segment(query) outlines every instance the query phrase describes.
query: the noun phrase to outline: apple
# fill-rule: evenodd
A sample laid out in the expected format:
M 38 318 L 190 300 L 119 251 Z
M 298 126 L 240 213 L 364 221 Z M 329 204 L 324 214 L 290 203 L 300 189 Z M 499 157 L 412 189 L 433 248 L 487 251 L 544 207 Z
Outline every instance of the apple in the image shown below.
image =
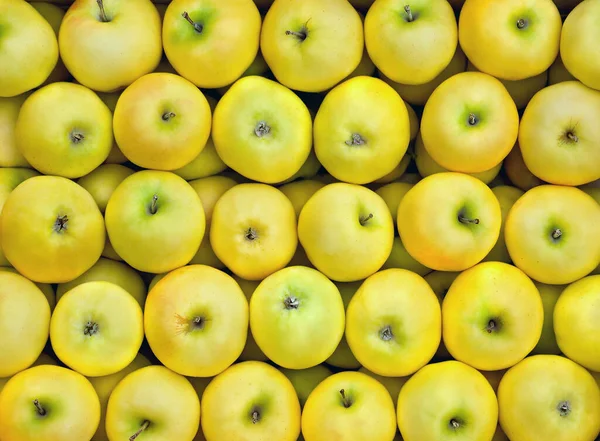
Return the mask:
M 333 177 L 344 182 L 356 184 L 365 184 L 386 176 L 400 163 L 407 150 L 410 139 L 410 122 L 407 109 L 402 100 L 392 88 L 380 79 L 363 76 L 359 76 L 345 81 L 330 91 L 320 106 L 314 121 L 314 148 L 318 160 Z
M 333 354 L 344 333 L 345 318 L 343 301 L 335 284 L 317 270 L 301 266 L 291 266 L 278 271 L 265 278 L 258 286 L 252 295 L 249 305 L 250 325 L 254 339 L 264 354 L 271 360 L 280 366 L 290 369 L 307 369 L 323 362 Z
M 507 249 L 514 264 L 534 280 L 542 283 L 556 285 L 572 283 L 593 271 L 600 263 L 600 231 L 597 227 L 600 223 L 600 205 L 590 196 L 578 188 L 552 185 L 542 185 L 528 191 L 518 199 L 509 212 L 505 224 L 505 238 Z
M 53 311 L 57 301 L 56 295 L 54 290 L 53 285 L 46 283 L 34 283 L 42 292 L 46 298 L 50 307 L 51 312 Z M 15 268 L 11 267 L 0 267 L 0 272 L 10 272 L 16 274 L 20 274 Z
M 20 372 L 10 379 L 0 395 L 0 431 L 4 439 L 12 441 L 54 440 L 69 441 L 90 440 L 99 425 L 100 415 L 100 405 L 98 396 L 89 381 L 82 375 L 66 368 L 50 365 L 40 365 Z
M 88 378 L 95 390 L 100 400 L 101 410 L 100 423 L 97 430 L 92 439 L 92 441 L 110 441 L 106 433 L 106 426 L 105 422 L 106 416 L 106 412 L 109 398 L 112 392 L 119 382 L 129 374 L 143 367 L 152 365 L 147 358 L 138 353 L 133 361 L 123 369 L 118 372 L 108 375 Z
M 453 76 L 436 88 L 425 105 L 421 122 L 421 133 L 424 146 L 435 162 L 448 170 L 466 173 L 480 173 L 491 169 L 501 163 L 511 150 L 517 140 L 519 129 L 519 117 L 517 108 L 506 88 L 498 79 L 481 72 L 464 72 Z
M 567 358 L 556 355 L 535 355 L 526 358 L 504 374 L 498 389 L 499 419 L 500 425 L 510 440 L 551 439 L 562 441 L 578 440 L 593 440 L 600 431 L 600 393 L 592 375 L 581 366 Z
M 544 182 L 536 176 L 532 174 L 525 164 L 523 158 L 520 147 L 517 142 L 505 159 L 503 164 L 505 173 L 512 184 L 523 191 L 527 191 L 534 187 L 545 184 Z
M 33 363 L 30 367 L 42 365 L 53 365 L 55 366 L 59 364 L 51 357 L 45 353 L 41 353 L 37 360 Z M 12 377 L 0 377 L 0 394 L 7 383 Z
M 112 0 L 75 0 L 66 13 L 59 32 L 58 41 L 62 60 L 69 71 L 79 83 L 93 90 L 101 92 L 111 92 L 125 88 L 142 76 L 153 71 L 162 57 L 161 30 L 161 19 L 155 6 L 149 0 L 129 0 L 125 2 L 116 2 Z
M 253 336 L 249 325 L 246 343 L 244 348 L 239 358 L 240 361 L 269 361 L 266 356 L 258 346 Z M 261 282 L 259 281 L 249 281 L 234 275 L 233 277 L 241 288 L 248 301 L 249 302 L 255 290 Z
M 557 343 L 554 326 L 554 312 L 556 304 L 562 293 L 565 288 L 565 285 L 550 285 L 534 282 L 541 296 L 544 310 L 544 319 L 541 337 L 532 352 L 534 354 L 548 354 L 561 355 L 561 350 Z
M 144 170 L 135 173 L 123 180 L 110 197 L 106 208 L 105 217 L 106 227 L 111 244 L 124 261 L 137 270 L 156 274 L 170 271 L 186 264 L 191 260 L 198 249 L 205 232 L 205 215 L 198 195 L 190 185 L 177 175 L 166 171 Z
M 424 84 L 433 80 L 448 66 L 454 55 L 458 44 L 457 22 L 452 8 L 446 0 L 417 0 L 400 3 L 395 0 L 379 0 L 368 10 L 365 20 L 365 42 L 369 55 L 378 69 L 388 78 L 397 83 L 416 85 Z M 436 39 L 430 36 L 436 34 Z
M 192 441 L 198 430 L 200 419 L 200 404 L 196 391 L 186 378 L 162 366 L 145 366 L 134 371 L 125 376 L 115 387 L 109 397 L 106 413 L 106 431 L 109 440 L 124 440 L 165 439 L 183 441 Z
M 461 271 L 471 267 L 481 261 L 491 250 L 498 240 L 501 224 L 501 215 L 500 204 L 491 189 L 478 179 L 461 173 L 445 172 L 434 174 L 421 180 L 410 189 L 402 200 L 398 209 L 397 224 L 400 237 L 409 254 L 423 265 L 438 271 Z
M 303 407 L 309 395 L 321 382 L 332 374 L 331 370 L 324 365 L 319 365 L 304 369 L 290 369 L 280 368 L 281 372 L 290 380 L 295 389 L 299 399 L 301 407 Z
M 318 270 L 334 281 L 347 282 L 362 280 L 379 270 L 388 258 L 392 249 L 394 233 L 394 229 L 392 217 L 384 200 L 373 191 L 359 185 L 344 183 L 333 183 L 326 186 L 316 192 L 303 208 L 298 221 L 298 234 L 300 243 L 305 250 L 309 259 Z
M 326 185 L 318 180 L 304 179 L 288 183 L 278 188 L 288 197 L 288 198 L 294 207 L 294 209 L 298 218 L 302 209 L 306 203 L 317 191 Z
M 405 441 L 436 441 L 442 439 L 465 440 L 491 440 L 496 429 L 498 418 L 498 405 L 493 389 L 484 376 L 471 366 L 455 360 L 451 360 L 425 366 L 411 377 L 400 390 L 397 409 L 398 426 Z
M 292 384 L 284 374 L 271 365 L 257 361 L 245 361 L 232 366 L 214 378 L 205 389 L 202 398 L 202 409 L 201 426 L 207 441 L 232 440 L 248 440 L 257 439 L 287 441 L 296 441 L 300 432 L 301 409 L 298 397 Z
M 397 377 L 382 376 L 369 371 L 366 367 L 361 367 L 358 371 L 366 374 L 370 376 L 380 382 L 388 391 L 393 401 L 395 406 L 396 406 L 398 402 L 399 392 L 411 376 Z
M 305 441 L 329 441 L 335 439 L 342 439 L 346 441 L 359 441 L 367 439 L 371 441 L 389 441 L 393 439 L 397 428 L 393 401 L 385 387 L 375 379 L 361 372 L 346 371 L 329 376 L 316 387 L 309 396 L 304 407 L 302 415 L 302 433 Z
M 6 271 L 0 271 L 0 303 L 2 307 L 0 311 L 0 332 L 4 336 L 0 342 L 0 377 L 8 377 L 31 366 L 41 353 L 48 339 L 50 322 L 50 307 L 42 291 L 33 283 L 21 275 Z
M 468 364 L 477 369 L 493 371 L 508 368 L 519 362 L 533 350 L 541 336 L 543 324 L 543 304 L 538 290 L 533 282 L 524 272 L 513 266 L 502 262 L 483 262 L 465 271 L 458 275 L 447 292 L 442 304 L 442 317 L 444 344 L 453 358 Z
M 231 84 L 237 80 L 252 63 L 258 53 L 261 24 L 261 16 L 255 4 L 250 0 L 222 0 L 218 2 L 198 0 L 173 0 L 167 8 L 164 18 L 162 34 L 164 50 L 169 61 L 179 74 L 199 87 L 206 88 L 218 88 Z
M 17 147 L 16 141 L 15 130 L 16 124 L 21 106 L 31 93 L 24 93 L 24 94 L 8 98 L 0 97 L 0 167 L 22 167 L 31 168 L 31 166 L 24 157 Z
M 210 230 L 210 242 L 216 256 L 236 275 L 247 280 L 261 280 L 286 266 L 293 256 L 298 245 L 296 216 L 292 204 L 279 189 L 260 183 L 238 184 L 221 196 L 214 206 Z
M 132 169 L 119 164 L 102 164 L 88 174 L 83 176 L 76 182 L 89 192 L 96 202 L 101 212 L 104 213 L 109 199 L 113 192 L 123 180 L 134 173 Z
M 37 10 L 30 3 L 19 0 L 4 0 L 0 5 L 0 64 L 4 67 L 0 72 L 0 97 L 15 97 L 41 85 L 49 76 L 57 64 L 59 56 L 57 38 L 51 26 Z
M 557 57 L 560 43 L 562 23 L 560 13 L 552 0 L 534 0 L 526 5 L 520 0 L 506 0 L 500 3 L 492 1 L 466 0 L 460 12 L 459 25 L 459 42 L 467 57 L 479 70 L 501 79 L 514 81 L 536 76 L 547 70 Z
M 76 84 L 60 82 L 47 85 L 31 94 L 22 105 L 15 127 L 16 146 L 30 164 L 43 174 L 61 176 L 68 178 L 78 178 L 89 173 L 105 161 L 113 145 L 112 118 L 110 110 L 95 93 L 83 86 Z
M 559 53 L 559 55 L 551 66 L 548 71 L 548 85 L 551 85 L 566 81 L 570 81 L 577 80 L 567 69 L 564 64 Z
M 281 182 L 293 176 L 301 167 L 307 159 L 311 150 L 313 133 L 311 116 L 309 110 L 299 97 L 286 87 L 274 81 L 258 76 L 248 76 L 237 81 L 218 102 L 214 111 L 212 137 L 217 153 L 227 166 L 247 178 L 260 182 L 272 184 Z
M 105 243 L 105 233 L 102 215 L 91 195 L 79 185 L 63 177 L 51 176 L 35 176 L 25 181 L 12 191 L 5 202 L 0 220 L 0 234 L 2 238 L 2 248 L 7 259 L 19 272 L 32 281 L 43 283 L 61 283 L 70 281 L 78 277 L 90 268 L 99 258 Z
M 117 103 L 114 113 L 114 133 L 116 142 L 123 153 L 134 164 L 148 169 L 165 170 L 176 170 L 188 164 L 198 156 L 207 143 L 211 128 L 211 112 L 209 104 L 204 95 L 193 83 L 177 75 L 168 73 L 150 73 L 139 78 L 124 90 Z
M 221 271 L 204 265 L 191 265 L 174 270 L 157 282 L 149 292 L 144 311 L 144 324 L 146 337 L 153 352 L 160 361 L 171 370 L 186 376 L 203 377 L 212 377 L 225 370 L 240 356 L 246 342 L 248 327 L 248 303 L 241 289 L 232 277 Z
M 278 0 L 268 10 L 262 26 L 260 43 L 262 54 L 278 82 L 291 89 L 306 92 L 322 92 L 328 90 L 350 75 L 358 66 L 362 58 L 364 47 L 363 27 L 360 15 L 346 0 L 329 0 L 325 2 L 318 0 Z
M 401 269 L 388 269 L 377 273 L 366 279 L 351 299 L 347 309 L 345 335 L 352 352 L 363 366 L 375 374 L 391 377 L 403 377 L 414 373 L 428 363 L 434 355 L 440 343 L 442 329 L 440 305 L 432 289 L 422 277 L 410 271 Z

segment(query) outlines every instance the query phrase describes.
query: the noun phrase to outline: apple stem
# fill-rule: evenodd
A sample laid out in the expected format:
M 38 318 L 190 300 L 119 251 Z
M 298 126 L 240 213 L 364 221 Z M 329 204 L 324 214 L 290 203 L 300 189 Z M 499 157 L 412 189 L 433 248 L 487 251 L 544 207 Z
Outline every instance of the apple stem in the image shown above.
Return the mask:
M 379 333 L 380 337 L 383 341 L 390 341 L 393 337 L 393 333 L 390 325 L 388 325 L 381 329 Z
M 563 401 L 558 404 L 557 409 L 562 417 L 566 416 L 570 414 L 571 410 L 570 402 L 568 401 Z
M 46 411 L 41 405 L 37 399 L 36 398 L 33 402 L 34 406 L 35 406 L 37 411 L 40 416 L 44 416 L 46 415 Z
M 553 239 L 557 240 L 558 239 L 562 236 L 562 230 L 558 228 L 556 228 L 552 233 L 551 235 Z
M 344 142 L 348 145 L 351 146 L 355 146 L 362 145 L 366 144 L 366 140 L 359 135 L 361 134 L 353 133 L 350 139 Z
M 361 226 L 365 226 L 365 225 L 368 221 L 374 217 L 372 213 L 368 213 L 370 214 L 366 216 L 361 216 L 359 219 L 359 224 L 360 222 Z
M 342 402 L 345 408 L 347 408 L 351 407 L 352 403 L 352 401 L 346 396 L 344 388 L 343 390 L 342 388 L 339 392 L 342 398 Z
M 194 28 L 196 32 L 201 33 L 203 32 L 203 25 L 199 23 L 194 22 L 187 12 L 183 12 L 182 15 L 182 17 L 188 21 Z
M 167 112 L 162 115 L 163 122 L 164 121 L 168 121 L 176 116 L 176 114 L 172 112 Z
M 478 120 L 476 116 L 472 113 L 470 113 L 468 119 L 468 121 L 469 125 L 473 126 L 477 124 Z
M 495 320 L 491 319 L 488 323 L 486 327 L 486 331 L 491 334 L 493 332 L 497 330 L 497 324 Z
M 265 136 L 270 133 L 271 127 L 264 121 L 260 121 L 256 124 L 254 132 L 256 136 L 260 138 Z
M 285 34 L 288 35 L 292 35 L 299 39 L 299 40 L 303 41 L 307 38 L 307 34 L 306 30 L 303 30 L 299 32 L 294 31 L 286 30 Z
M 66 215 L 58 215 L 56 219 L 54 224 L 53 229 L 55 232 L 60 233 L 66 230 L 67 230 L 68 224 L 68 216 Z
M 404 11 L 406 12 L 407 16 L 407 21 L 410 22 L 414 21 L 414 19 L 410 6 L 408 4 L 404 6 Z
M 258 410 L 254 409 L 251 415 L 251 420 L 254 425 L 260 421 L 260 412 L 259 414 Z
M 464 224 L 474 224 L 476 225 L 480 223 L 480 220 L 476 218 L 474 219 L 467 218 L 461 215 L 459 215 L 458 218 L 459 221 Z
M 133 441 L 145 430 L 149 427 L 150 423 L 148 420 L 144 421 L 139 429 L 131 436 L 130 435 L 129 441 Z
M 150 208 L 150 213 L 153 215 L 157 213 L 158 208 L 157 204 L 159 197 L 158 199 L 158 195 L 154 194 L 152 198 L 152 202 Z
M 526 20 L 525 20 L 521 18 L 517 20 L 517 28 L 519 29 L 523 29 L 525 28 L 527 24 Z
M 98 331 L 99 326 L 96 322 L 88 321 L 85 326 L 84 329 L 84 335 L 86 335 L 90 336 L 95 335 Z
M 253 241 L 257 239 L 258 237 L 257 232 L 251 227 L 249 228 L 248 228 L 245 234 L 245 238 L 250 241 Z
M 567 138 L 572 141 L 574 142 L 578 142 L 579 141 L 578 137 L 572 132 L 570 131 L 566 133 Z
M 75 131 L 71 133 L 70 138 L 71 136 L 71 141 L 75 144 L 77 144 L 83 140 L 84 140 L 85 136 L 81 133 Z
M 100 11 L 100 20 L 103 22 L 109 22 L 109 20 L 105 12 L 104 6 L 103 4 L 103 0 L 96 0 Z
M 284 301 L 285 308 L 289 310 L 290 309 L 298 309 L 299 305 L 299 301 L 296 297 L 292 296 L 288 296 Z
M 453 417 L 450 421 L 450 427 L 455 430 L 459 428 L 460 427 L 460 423 L 454 418 Z

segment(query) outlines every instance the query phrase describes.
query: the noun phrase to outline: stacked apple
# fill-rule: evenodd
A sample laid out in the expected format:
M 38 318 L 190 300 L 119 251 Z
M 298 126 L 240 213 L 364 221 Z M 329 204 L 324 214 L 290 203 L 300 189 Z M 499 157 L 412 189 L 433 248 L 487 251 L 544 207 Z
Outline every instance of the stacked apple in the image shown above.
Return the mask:
M 22 0 L 0 0 L 0 441 L 260 441 L 502 441 L 594 441 L 600 434 L 600 51 L 600 1 L 504 0 L 173 0 L 165 6 L 147 0 L 76 0 L 61 6 Z

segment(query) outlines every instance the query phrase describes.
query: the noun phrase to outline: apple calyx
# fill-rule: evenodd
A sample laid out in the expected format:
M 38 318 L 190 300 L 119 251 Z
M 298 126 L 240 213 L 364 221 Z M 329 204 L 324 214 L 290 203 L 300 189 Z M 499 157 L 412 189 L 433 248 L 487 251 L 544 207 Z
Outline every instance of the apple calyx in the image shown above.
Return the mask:
M 58 233 L 62 233 L 62 232 L 67 230 L 68 226 L 68 216 L 66 215 L 58 215 L 55 221 L 53 228 L 54 232 Z
M 365 226 L 368 221 L 374 217 L 372 213 L 370 213 L 366 216 L 360 216 L 359 221 L 359 222 L 361 226 Z
M 261 419 L 261 414 L 260 409 L 259 407 L 255 407 L 252 409 L 251 416 L 250 414 L 252 424 L 257 424 Z
M 386 326 L 379 330 L 379 337 L 384 341 L 389 341 L 393 339 L 394 335 L 392 331 L 392 329 L 390 325 L 386 325 Z
M 96 0 L 98 5 L 99 11 L 99 17 L 100 21 L 105 23 L 110 21 L 107 16 L 104 8 L 103 1 L 104 0 Z
M 567 138 L 569 140 L 575 143 L 576 143 L 580 140 L 579 139 L 573 132 L 574 131 L 568 130 L 565 135 Z
M 406 21 L 409 22 L 413 22 L 415 18 L 414 18 L 410 5 L 408 5 L 408 4 L 404 6 L 404 10 L 406 14 Z
M 478 218 L 472 219 L 466 217 L 461 214 L 459 214 L 458 217 L 458 219 L 461 223 L 466 224 L 473 224 L 477 225 L 481 222 L 480 221 Z
M 568 416 L 571 412 L 571 406 L 569 401 L 562 401 L 558 403 L 557 408 L 561 417 L 565 417 Z
M 488 322 L 485 329 L 488 334 L 494 333 L 499 331 L 501 327 L 501 322 L 497 319 L 493 318 L 488 321 Z
M 152 215 L 156 214 L 158 210 L 158 200 L 159 198 L 157 194 L 154 194 L 152 198 L 152 201 L 149 208 L 149 213 Z
M 72 143 L 77 144 L 84 140 L 85 138 L 85 136 L 81 133 L 77 131 L 73 131 L 70 135 L 71 141 Z
M 245 235 L 246 240 L 251 241 L 253 241 L 257 239 L 258 238 L 258 234 L 256 230 L 254 228 L 250 227 L 246 230 Z
M 144 431 L 149 427 L 150 423 L 148 420 L 145 420 L 142 424 L 140 428 L 131 436 L 129 437 L 129 441 L 135 441 L 136 438 Z
M 292 296 L 288 296 L 284 301 L 284 305 L 286 310 L 294 309 L 298 309 L 299 307 L 300 302 L 299 301 L 296 297 Z
M 169 121 L 176 116 L 176 114 L 172 112 L 165 112 L 162 116 L 162 120 L 167 122 Z
M 260 138 L 261 138 L 269 134 L 271 130 L 271 127 L 264 121 L 259 121 L 256 125 L 254 131 L 255 135 Z
M 344 408 L 349 408 L 351 407 L 353 403 L 351 399 L 345 394 L 345 390 L 343 389 L 342 388 L 339 392 L 341 396 L 342 400 L 342 405 L 343 403 Z
M 34 405 L 39 416 L 44 416 L 48 413 L 46 411 L 41 405 L 37 399 L 36 398 L 33 402 Z
M 90 337 L 94 335 L 98 332 L 99 328 L 99 326 L 96 322 L 88 321 L 84 327 L 84 335 L 90 336 Z
M 345 143 L 349 146 L 358 146 L 366 144 L 366 140 L 359 134 L 357 133 L 353 133 L 350 139 L 345 141 Z
M 202 33 L 203 31 L 203 25 L 199 23 L 193 21 L 192 19 L 186 11 L 185 10 L 182 14 L 182 17 L 188 21 L 194 28 L 194 30 L 198 33 Z
M 562 230 L 559 228 L 557 228 L 552 231 L 551 236 L 554 240 L 557 240 L 561 238 L 563 233 L 562 234 Z

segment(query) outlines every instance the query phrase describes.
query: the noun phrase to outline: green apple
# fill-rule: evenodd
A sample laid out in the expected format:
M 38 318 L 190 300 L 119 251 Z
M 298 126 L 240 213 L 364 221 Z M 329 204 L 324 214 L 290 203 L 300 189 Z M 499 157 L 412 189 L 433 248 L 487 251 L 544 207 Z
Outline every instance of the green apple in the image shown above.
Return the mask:
M 170 271 L 187 264 L 197 252 L 204 234 L 206 225 L 204 211 L 197 193 L 185 180 L 171 172 L 144 170 L 127 177 L 114 191 L 106 207 L 105 218 L 108 235 L 114 249 L 124 261 L 137 270 L 157 274 Z
M 349 369 L 356 369 L 361 366 L 348 345 L 345 334 L 334 352 L 326 361 L 326 363 L 336 368 Z M 362 283 L 362 281 L 355 282 L 335 282 L 340 292 L 345 309 L 347 309 L 351 299 Z
M 110 92 L 124 88 L 140 77 L 153 71 L 159 63 L 162 55 L 161 32 L 161 21 L 158 11 L 152 3 L 146 0 L 129 0 L 125 2 L 116 2 L 108 0 L 76 0 L 68 10 L 63 20 L 58 38 L 60 53 L 65 65 L 79 83 L 95 91 Z
M 386 388 L 375 379 L 361 372 L 346 371 L 338 373 L 328 377 L 315 388 L 308 398 L 304 407 L 302 417 L 302 431 L 304 438 L 308 441 L 328 441 L 336 439 L 348 441 L 388 441 L 393 439 L 397 428 L 394 404 Z
M 310 393 L 326 378 L 332 374 L 331 370 L 323 365 L 318 365 L 313 367 L 305 369 L 290 369 L 280 368 L 281 372 L 290 380 L 295 389 L 299 399 L 301 407 L 303 407 Z
M 110 197 L 114 191 L 123 180 L 134 173 L 132 169 L 119 164 L 103 164 L 98 167 L 88 174 L 78 179 L 77 183 L 87 190 L 92 196 L 103 214 L 106 210 L 106 206 Z
M 100 258 L 90 269 L 77 278 L 67 283 L 58 284 L 56 293 L 57 301 L 62 297 L 64 293 L 83 283 L 94 281 L 104 281 L 113 283 L 121 287 L 134 297 L 142 308 L 145 302 L 147 292 L 145 284 L 140 274 L 124 263 L 104 258 Z
M 262 281 L 252 295 L 249 306 L 251 331 L 256 342 L 267 357 L 279 365 L 289 369 L 304 369 L 318 365 L 330 357 L 338 345 L 344 333 L 345 316 L 343 301 L 335 284 L 317 270 L 301 266 L 291 266 L 275 272 Z
M 200 421 L 200 403 L 195 389 L 185 377 L 175 373 L 163 366 L 147 366 L 130 373 L 117 384 L 109 397 L 106 414 L 106 431 L 109 440 L 122 440 L 139 441 L 155 439 L 191 441 L 197 433 Z
M 3 67 L 0 71 L 0 97 L 15 97 L 41 85 L 48 77 L 57 64 L 59 54 L 56 36 L 51 26 L 33 6 L 20 0 L 5 0 L 0 3 L 0 63 Z
M 541 296 L 544 310 L 544 318 L 542 332 L 540 339 L 532 352 L 535 354 L 548 354 L 559 355 L 561 352 L 556 340 L 554 329 L 554 323 L 553 316 L 554 308 L 561 294 L 566 286 L 564 285 L 550 285 L 534 282 Z
M 31 94 L 22 105 L 15 128 L 15 133 L 18 149 L 32 166 L 42 173 L 70 178 L 78 178 L 91 172 L 107 159 L 113 144 L 112 115 L 109 109 L 94 92 L 79 84 L 59 82 L 47 85 Z
M 63 367 L 48 365 L 40 365 L 18 373 L 9 380 L 0 395 L 0 431 L 3 439 L 13 441 L 55 440 L 68 441 L 78 441 L 91 439 L 99 424 L 100 416 L 100 404 L 98 396 L 91 384 L 83 375 Z

